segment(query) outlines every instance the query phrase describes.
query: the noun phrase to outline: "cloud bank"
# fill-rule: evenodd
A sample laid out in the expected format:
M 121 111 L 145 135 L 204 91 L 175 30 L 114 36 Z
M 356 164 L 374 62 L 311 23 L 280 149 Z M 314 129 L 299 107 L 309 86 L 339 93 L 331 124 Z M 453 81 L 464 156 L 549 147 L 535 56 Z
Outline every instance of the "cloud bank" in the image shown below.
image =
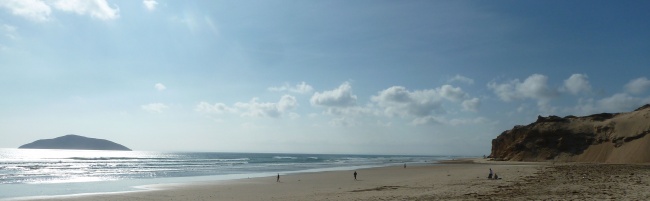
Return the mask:
M 650 87 L 650 80 L 644 77 L 637 78 L 630 81 L 623 87 L 624 91 L 615 93 L 610 96 L 598 99 L 591 98 L 593 88 L 590 83 L 586 74 L 573 74 L 568 78 L 564 80 L 561 86 L 556 89 L 548 85 L 548 77 L 540 74 L 533 74 L 521 82 L 517 78 L 503 83 L 490 82 L 487 86 L 501 101 L 508 102 L 519 101 L 528 99 L 537 101 L 538 109 L 547 113 L 556 113 L 562 108 L 550 105 L 550 101 L 564 95 L 571 95 L 578 96 L 577 105 L 570 107 L 566 107 L 562 110 L 569 113 L 582 115 L 605 112 L 622 112 L 630 110 L 650 102 L 650 97 L 645 98 L 636 96 L 645 93 Z M 518 111 L 522 111 L 523 105 L 520 105 Z

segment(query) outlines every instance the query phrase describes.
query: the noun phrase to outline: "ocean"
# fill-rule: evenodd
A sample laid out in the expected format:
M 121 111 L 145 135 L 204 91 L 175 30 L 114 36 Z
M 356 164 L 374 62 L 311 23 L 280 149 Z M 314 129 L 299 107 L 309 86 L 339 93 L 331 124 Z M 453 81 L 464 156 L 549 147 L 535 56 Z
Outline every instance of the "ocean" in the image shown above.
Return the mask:
M 260 177 L 305 172 L 314 172 L 340 170 L 345 170 L 406 164 L 420 164 L 456 158 L 451 156 L 368 155 L 320 154 L 256 153 L 181 152 L 114 151 L 66 150 L 11 149 L 0 149 L 0 199 L 23 197 L 116 192 L 142 190 L 142 186 L 159 184 L 227 180 L 255 177 Z

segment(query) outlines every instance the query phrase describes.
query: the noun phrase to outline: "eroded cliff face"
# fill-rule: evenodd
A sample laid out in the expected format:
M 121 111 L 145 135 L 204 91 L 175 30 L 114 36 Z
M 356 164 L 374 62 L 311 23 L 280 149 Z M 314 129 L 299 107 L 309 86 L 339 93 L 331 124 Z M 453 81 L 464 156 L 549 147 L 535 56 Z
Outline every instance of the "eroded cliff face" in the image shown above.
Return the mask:
M 548 160 L 561 161 L 593 162 L 628 163 L 650 162 L 650 139 L 647 135 L 650 131 L 650 105 L 646 105 L 630 113 L 604 113 L 581 117 L 570 116 L 564 117 L 551 116 L 547 117 L 538 117 L 537 121 L 525 126 L 516 126 L 512 129 L 505 131 L 492 141 L 492 150 L 490 157 L 500 160 L 531 161 L 544 161 Z

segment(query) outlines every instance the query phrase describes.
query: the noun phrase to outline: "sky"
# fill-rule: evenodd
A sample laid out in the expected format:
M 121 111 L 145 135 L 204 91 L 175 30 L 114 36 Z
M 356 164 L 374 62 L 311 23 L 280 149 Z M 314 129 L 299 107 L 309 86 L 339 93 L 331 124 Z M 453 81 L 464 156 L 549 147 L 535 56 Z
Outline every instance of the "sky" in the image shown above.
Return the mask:
M 650 102 L 650 1 L 394 1 L 372 0 L 344 1 L 247 1 L 81 0 L 0 0 L 0 147 L 12 149 L 35 140 L 74 134 L 114 141 L 135 150 L 169 151 L 380 154 L 479 155 L 489 154 L 492 140 L 505 130 L 534 122 L 538 115 L 579 116 L 605 112 L 628 112 Z

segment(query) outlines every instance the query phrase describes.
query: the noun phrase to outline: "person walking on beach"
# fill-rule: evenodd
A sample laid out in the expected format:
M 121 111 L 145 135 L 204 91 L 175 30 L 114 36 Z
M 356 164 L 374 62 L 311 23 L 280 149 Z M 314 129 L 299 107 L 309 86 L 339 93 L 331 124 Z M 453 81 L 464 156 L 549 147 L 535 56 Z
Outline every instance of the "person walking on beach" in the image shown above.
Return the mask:
M 356 171 L 353 173 L 354 177 L 355 182 L 357 179 L 357 173 Z
M 280 177 L 279 172 L 277 176 L 276 182 L 279 182 Z

